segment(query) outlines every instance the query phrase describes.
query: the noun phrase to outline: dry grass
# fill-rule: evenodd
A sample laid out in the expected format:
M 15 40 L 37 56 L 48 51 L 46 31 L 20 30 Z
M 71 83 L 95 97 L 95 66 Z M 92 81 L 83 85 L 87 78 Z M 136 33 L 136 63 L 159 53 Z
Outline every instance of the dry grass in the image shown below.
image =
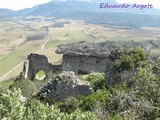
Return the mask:
M 3 75 L 22 61 L 27 57 L 27 55 L 40 49 L 43 44 L 45 41 L 45 36 L 47 35 L 46 31 L 41 28 L 48 27 L 49 29 L 49 40 L 44 49 L 39 52 L 39 54 L 43 54 L 47 56 L 49 58 L 50 62 L 56 64 L 62 62 L 62 55 L 57 55 L 55 52 L 57 44 L 58 45 L 82 41 L 93 41 L 98 42 L 96 41 L 113 40 L 138 40 L 155 39 L 159 39 L 160 37 L 159 32 L 160 28 L 153 28 L 147 27 L 140 29 L 125 29 L 119 28 L 107 27 L 91 24 L 86 24 L 86 23 L 82 21 L 72 20 L 62 20 L 64 19 L 58 20 L 50 21 L 46 19 L 51 19 L 53 18 L 35 17 L 32 16 L 27 18 L 27 20 L 23 20 L 19 19 L 19 22 L 32 26 L 32 30 L 25 26 L 15 23 L 12 21 L 0 21 L 0 48 L 1 46 L 0 53 L 0 77 Z M 6 79 L 13 76 L 17 76 L 22 70 L 23 66 L 21 66 L 18 68 L 6 77 Z M 64 27 L 54 28 L 53 25 L 55 23 L 59 23 L 62 22 L 69 22 L 68 24 L 64 24 Z M 26 42 L 28 36 L 29 37 L 36 37 L 36 36 L 40 37 L 38 40 Z M 154 50 L 153 53 L 159 53 L 159 50 Z M 31 21 L 33 18 L 37 18 L 35 20 Z
M 0 22 L 0 43 L 2 49 L 0 49 L 0 77 L 1 77 L 12 69 L 17 65 L 23 61 L 27 56 L 29 54 L 33 52 L 35 52 L 39 49 L 40 49 L 45 40 L 46 32 L 41 30 L 37 31 L 29 30 L 28 28 L 13 22 L 12 21 L 10 22 L 6 21 L 8 22 Z M 28 41 L 27 43 L 27 37 L 30 35 L 40 35 L 38 34 L 42 34 L 44 37 L 36 41 Z M 8 75 L 11 76 L 17 76 L 17 74 L 18 74 L 23 70 L 18 68 L 10 74 Z M 7 77 L 8 79 L 8 76 Z
M 50 63 L 54 64 L 58 64 L 62 62 L 62 55 L 58 54 L 55 53 L 56 48 L 46 48 L 48 49 L 44 49 L 39 52 L 39 54 L 46 55 L 48 58 Z

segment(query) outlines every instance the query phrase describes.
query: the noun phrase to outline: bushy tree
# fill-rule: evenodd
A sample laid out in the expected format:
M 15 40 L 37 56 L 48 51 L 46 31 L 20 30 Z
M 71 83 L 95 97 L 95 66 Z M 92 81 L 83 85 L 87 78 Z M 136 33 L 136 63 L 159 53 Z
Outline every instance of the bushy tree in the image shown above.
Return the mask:
M 2 93 L 0 97 L 0 119 L 3 120 L 1 119 L 15 120 L 19 120 L 23 119 L 23 115 L 24 117 L 26 107 L 25 106 L 25 99 L 21 94 L 21 92 L 19 88 L 18 90 L 14 90 L 14 92 L 13 92 L 9 90 L 7 90 L 7 93 Z
M 78 109 L 71 113 L 71 114 L 60 112 L 61 111 L 54 106 L 52 105 L 45 104 L 39 101 L 40 100 L 32 99 L 28 100 L 21 95 L 21 93 L 20 88 L 18 91 L 14 89 L 14 91 L 8 90 L 8 92 L 0 96 L 0 119 L 5 120 L 95 120 L 97 119 L 95 115 L 93 113 L 89 112 L 82 112 L 79 110 Z
M 156 117 L 160 117 L 160 108 L 159 110 L 160 106 L 160 78 L 158 76 L 160 75 L 156 75 L 153 70 L 154 66 L 150 65 L 149 65 L 144 68 L 139 68 L 139 69 L 137 73 L 133 79 L 134 83 L 133 87 L 132 85 L 132 90 L 134 90 L 137 97 L 138 98 L 142 100 L 142 101 L 146 101 L 148 104 L 149 111 L 146 114 L 145 112 L 145 117 L 150 117 L 148 118 L 155 119 Z
M 100 103 L 101 103 L 101 106 L 104 106 L 105 105 L 107 100 L 109 96 L 109 91 L 104 88 L 105 89 L 98 90 L 94 93 L 86 97 L 81 98 L 82 101 L 81 106 L 84 110 L 93 110 L 96 105 Z
M 139 62 L 137 61 L 145 60 L 147 58 L 147 54 L 139 47 L 135 47 L 131 52 L 132 52 L 134 61 Z
M 61 112 L 64 112 L 71 113 L 77 110 L 77 108 L 79 108 L 80 103 L 79 99 L 78 99 L 74 97 L 70 97 L 66 99 L 65 100 L 56 102 L 56 106 L 60 109 Z
M 33 93 L 34 94 L 36 91 L 37 93 L 37 88 L 36 87 L 32 81 L 28 79 L 21 79 L 23 80 L 18 80 L 14 81 L 13 85 L 10 86 L 10 89 L 13 90 L 14 90 L 15 87 L 16 89 L 20 88 L 23 96 L 27 97 L 31 97 Z
M 143 68 L 140 67 L 137 72 L 135 76 L 133 77 L 131 81 L 134 83 L 131 87 L 132 88 L 127 89 L 127 92 L 125 89 L 113 88 L 111 89 L 111 93 L 106 103 L 106 110 L 110 112 L 108 114 L 109 116 L 108 117 L 114 118 L 115 115 L 119 115 L 124 119 L 143 120 L 148 119 L 150 120 L 155 119 L 160 117 L 160 90 L 159 88 L 160 84 L 160 80 L 158 76 L 154 72 L 154 66 L 151 64 L 149 64 L 149 65 Z
M 134 68 L 135 66 L 135 65 L 134 61 L 132 57 L 128 55 L 124 56 L 120 57 L 122 58 L 116 60 L 114 64 L 114 66 L 117 72 L 118 71 L 129 70 Z
M 114 60 L 114 68 L 115 72 L 120 72 L 125 70 L 129 70 L 139 66 L 142 66 L 140 65 L 144 63 L 143 62 L 147 59 L 147 55 L 141 48 L 137 47 L 129 49 L 119 49 L 113 52 L 112 55 L 109 56 Z

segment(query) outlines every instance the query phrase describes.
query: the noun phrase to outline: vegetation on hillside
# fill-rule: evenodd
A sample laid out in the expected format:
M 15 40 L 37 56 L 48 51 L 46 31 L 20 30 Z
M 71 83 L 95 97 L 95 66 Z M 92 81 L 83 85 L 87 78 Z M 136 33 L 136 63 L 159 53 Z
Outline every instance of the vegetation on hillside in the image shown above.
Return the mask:
M 1 101 L 0 102 L 0 119 L 17 120 L 51 120 L 55 119 L 64 120 L 92 120 L 96 120 L 96 118 L 94 114 L 90 112 L 83 112 L 83 113 L 79 110 L 78 109 L 74 112 L 70 114 L 64 113 L 62 111 L 61 113 L 59 109 L 55 108 L 56 107 L 52 105 L 50 106 L 39 101 L 39 100 L 34 99 L 28 100 L 30 99 L 25 99 L 21 94 L 21 92 L 19 88 L 18 90 L 14 90 L 12 91 L 8 90 L 6 94 L 2 94 L 0 97 Z
M 132 48 L 128 50 L 129 49 L 117 49 L 114 51 L 113 52 L 110 56 L 114 61 L 114 68 L 116 72 L 124 71 L 125 70 L 129 70 L 139 66 L 145 64 L 146 58 L 147 60 L 147 55 L 143 50 L 138 47 L 134 47 L 136 48 Z
M 43 120 L 57 119 L 68 120 L 98 120 L 96 119 L 105 120 L 151 120 L 156 120 L 160 119 L 160 60 L 149 62 L 151 63 L 144 64 L 147 55 L 137 47 L 131 51 L 133 52 L 123 51 L 123 57 L 119 57 L 120 63 L 121 68 L 116 70 L 128 69 L 124 68 L 122 63 L 126 62 L 125 65 L 129 63 L 134 63 L 134 67 L 137 67 L 137 71 L 130 81 L 133 83 L 129 86 L 124 82 L 124 84 L 118 84 L 113 88 L 107 89 L 105 86 L 105 77 L 103 73 L 94 73 L 86 75 L 81 76 L 82 79 L 89 82 L 94 90 L 90 95 L 86 96 L 80 96 L 76 98 L 70 97 L 64 100 L 60 101 L 56 101 L 52 99 L 46 102 L 39 100 L 39 97 L 29 93 L 29 91 L 38 91 L 37 87 L 42 85 L 47 81 L 41 81 L 19 80 L 15 81 L 13 85 L 8 89 L 6 93 L 1 92 L 0 97 L 0 119 L 5 119 L 28 120 L 36 120 L 34 119 Z M 128 58 L 130 60 L 128 63 L 124 60 Z M 20 89 L 14 89 L 15 87 Z

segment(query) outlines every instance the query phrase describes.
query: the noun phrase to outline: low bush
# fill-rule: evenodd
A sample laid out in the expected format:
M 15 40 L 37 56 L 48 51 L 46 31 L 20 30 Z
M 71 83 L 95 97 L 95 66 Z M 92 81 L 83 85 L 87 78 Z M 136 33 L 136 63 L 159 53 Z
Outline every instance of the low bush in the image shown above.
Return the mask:
M 37 92 L 37 89 L 33 82 L 33 81 L 26 79 L 25 80 L 24 79 L 20 80 L 17 80 L 13 83 L 14 84 L 9 87 L 12 91 L 14 88 L 18 88 L 16 89 L 20 88 L 22 92 L 22 95 L 26 97 L 30 97 Z
M 134 47 L 136 48 L 126 49 L 119 49 L 112 53 L 114 55 L 110 55 L 111 58 L 114 59 L 114 66 L 115 72 L 121 72 L 119 71 L 129 70 L 139 66 L 142 66 L 140 65 L 145 63 L 143 62 L 148 58 L 146 53 L 140 48 L 138 47 Z
M 14 78 L 12 78 L 6 81 L 0 81 L 0 92 L 4 92 L 3 93 L 7 91 L 7 90 L 14 82 Z
M 77 110 L 77 108 L 79 108 L 80 103 L 78 99 L 73 97 L 70 97 L 62 101 L 56 102 L 56 104 L 55 105 L 59 108 L 61 112 L 64 112 L 71 113 Z
M 102 107 L 103 106 L 105 105 L 110 93 L 109 92 L 109 91 L 104 88 L 105 89 L 98 90 L 94 93 L 91 94 L 91 95 L 84 97 L 82 97 L 80 98 L 81 102 L 80 106 L 83 110 L 87 111 L 85 110 L 93 110 L 96 105 L 100 103 Z
M 120 71 L 133 69 L 135 66 L 135 65 L 134 61 L 132 57 L 128 55 L 124 56 L 120 57 L 122 58 L 116 60 L 114 64 L 114 69 L 115 67 L 116 71 Z
M 61 111 L 52 105 L 48 106 L 50 105 L 42 103 L 38 100 L 34 99 L 29 100 L 25 99 L 21 99 L 24 97 L 21 94 L 20 88 L 18 91 L 14 89 L 13 91 L 7 90 L 9 91 L 5 94 L 2 94 L 0 97 L 0 119 L 15 120 L 55 120 L 53 119 L 58 120 L 95 120 L 97 119 L 95 115 L 93 113 L 89 112 L 82 112 L 79 110 L 78 109 L 71 113 L 71 114 L 60 112 Z
M 81 78 L 86 81 L 90 82 L 91 86 L 92 87 L 94 91 L 96 91 L 103 88 L 105 85 L 105 74 L 103 73 L 90 73 L 92 74 L 85 75 L 84 74 Z
M 54 74 L 58 75 L 59 74 L 63 71 L 60 70 L 54 70 L 53 73 Z

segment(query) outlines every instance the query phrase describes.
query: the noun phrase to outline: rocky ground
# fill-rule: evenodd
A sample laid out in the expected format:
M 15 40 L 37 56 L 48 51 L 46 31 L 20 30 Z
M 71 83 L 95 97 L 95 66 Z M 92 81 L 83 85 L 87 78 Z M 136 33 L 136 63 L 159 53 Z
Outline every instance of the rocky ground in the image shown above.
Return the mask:
M 68 97 L 76 97 L 80 95 L 89 95 L 92 91 L 92 89 L 89 82 L 83 81 L 82 81 L 76 76 L 74 72 L 62 72 L 61 74 L 53 76 L 53 78 L 42 88 L 40 92 L 40 96 L 41 98 L 46 100 L 50 98 L 52 98 L 56 100 L 62 100 Z
M 106 54 L 115 49 L 122 48 L 141 47 L 139 48 L 141 48 L 148 53 L 153 57 L 156 57 L 149 52 L 153 49 L 160 49 L 160 41 L 158 40 L 152 40 L 136 41 L 108 41 L 110 40 L 103 42 L 92 42 L 90 43 L 82 41 L 82 42 L 64 45 L 59 46 L 56 52 L 59 54 L 62 54 L 70 52 L 76 52 L 84 54 L 92 54 L 97 53 Z

